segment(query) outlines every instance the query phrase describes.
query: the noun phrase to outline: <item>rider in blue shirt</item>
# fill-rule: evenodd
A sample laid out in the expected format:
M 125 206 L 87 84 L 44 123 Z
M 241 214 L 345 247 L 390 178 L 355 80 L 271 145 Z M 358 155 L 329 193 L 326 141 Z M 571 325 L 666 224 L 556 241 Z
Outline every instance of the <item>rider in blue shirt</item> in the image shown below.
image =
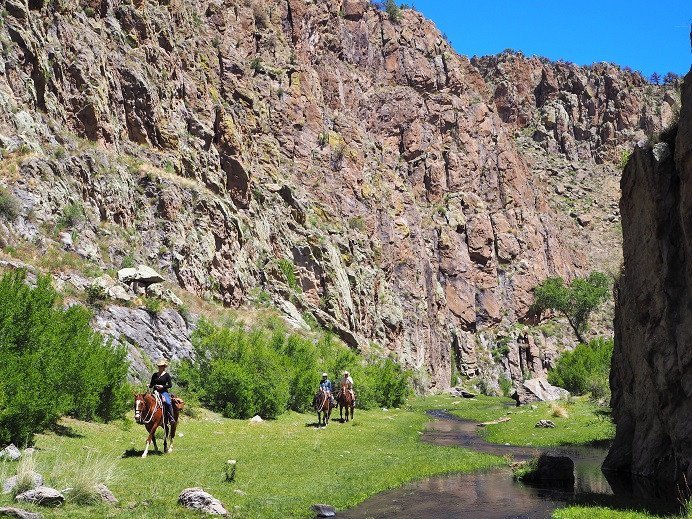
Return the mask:
M 335 401 L 332 395 L 332 382 L 328 379 L 328 375 L 326 372 L 322 374 L 322 378 L 319 385 L 320 389 L 325 391 L 329 397 L 333 405 L 335 405 Z

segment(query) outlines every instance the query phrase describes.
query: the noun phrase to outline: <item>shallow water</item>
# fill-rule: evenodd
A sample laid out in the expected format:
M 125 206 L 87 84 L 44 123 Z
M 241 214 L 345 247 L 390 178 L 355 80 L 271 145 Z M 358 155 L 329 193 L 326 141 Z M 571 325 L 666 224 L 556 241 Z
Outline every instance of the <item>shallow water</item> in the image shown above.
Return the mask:
M 473 422 L 459 419 L 444 412 L 437 411 L 429 413 L 436 418 L 423 435 L 423 440 L 438 445 L 457 445 L 497 455 L 509 455 L 518 460 L 525 460 L 543 452 L 568 456 L 575 462 L 575 488 L 540 488 L 513 481 L 511 471 L 506 467 L 485 472 L 435 477 L 405 485 L 399 488 L 376 495 L 350 510 L 338 513 L 336 517 L 344 519 L 377 519 L 384 518 L 411 519 L 428 518 L 501 519 L 547 519 L 555 509 L 572 504 L 607 506 L 613 508 L 642 509 L 654 513 L 666 514 L 679 512 L 679 506 L 674 500 L 661 498 L 661 490 L 655 488 L 646 480 L 625 480 L 613 475 L 606 476 L 600 468 L 608 447 L 581 447 L 533 448 L 490 444 L 477 436 L 477 425 Z

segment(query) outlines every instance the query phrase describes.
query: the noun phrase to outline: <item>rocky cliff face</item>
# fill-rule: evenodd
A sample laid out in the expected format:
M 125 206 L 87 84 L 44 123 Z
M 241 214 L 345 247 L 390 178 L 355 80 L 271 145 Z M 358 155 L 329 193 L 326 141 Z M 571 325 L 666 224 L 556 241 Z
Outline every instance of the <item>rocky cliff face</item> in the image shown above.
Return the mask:
M 352 347 L 368 350 L 373 341 L 420 373 L 426 388 L 448 387 L 453 353 L 463 374 L 475 376 L 497 343 L 495 329 L 511 327 L 526 316 L 533 286 L 550 274 L 570 277 L 595 263 L 587 245 L 615 227 L 605 182 L 590 183 L 596 175 L 614 176 L 614 165 L 596 166 L 622 143 L 666 119 L 663 86 L 651 96 L 638 76 L 608 66 L 583 69 L 509 56 L 471 61 L 454 53 L 431 22 L 409 9 L 398 23 L 363 0 L 313 3 L 307 0 L 241 1 L 5 0 L 0 31 L 0 144 L 5 151 L 0 166 L 2 182 L 22 204 L 18 216 L 0 221 L 0 234 L 10 253 L 47 270 L 72 270 L 61 249 L 72 248 L 83 260 L 81 271 L 109 270 L 133 259 L 154 266 L 185 291 L 232 307 L 268 298 L 298 319 L 304 317 L 334 331 Z M 539 345 L 557 341 L 516 332 L 506 333 L 505 371 L 518 379 L 523 371 L 543 371 L 551 358 Z M 72 245 L 57 241 L 59 229 L 71 231 Z M 606 210 L 593 222 L 593 203 Z M 658 102 L 661 118 L 647 118 Z M 113 336 L 126 329 L 115 321 Z
M 692 298 L 692 134 L 692 72 L 686 76 L 683 88 L 683 103 L 678 126 L 664 133 L 661 142 L 652 146 L 638 145 L 623 174 L 621 208 L 624 239 L 624 267 L 617 288 L 614 352 L 611 375 L 613 417 L 617 425 L 616 439 L 604 467 L 683 484 L 692 480 L 692 355 L 692 314 L 689 309 Z

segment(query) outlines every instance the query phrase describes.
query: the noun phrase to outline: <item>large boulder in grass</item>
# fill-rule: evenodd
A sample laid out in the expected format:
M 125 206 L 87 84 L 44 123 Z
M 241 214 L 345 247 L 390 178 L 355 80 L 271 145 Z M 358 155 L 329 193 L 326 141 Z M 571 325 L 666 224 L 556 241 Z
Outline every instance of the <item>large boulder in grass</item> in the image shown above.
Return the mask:
M 20 519 L 40 519 L 42 514 L 27 511 L 22 509 L 11 507 L 0 507 L 0 517 L 8 517 Z
M 63 494 L 57 490 L 46 486 L 40 486 L 34 489 L 28 490 L 16 496 L 15 500 L 18 502 L 23 502 L 41 505 L 44 506 L 58 506 L 64 503 L 65 498 Z
M 335 509 L 333 506 L 325 504 L 314 504 L 311 508 L 313 512 L 315 512 L 316 516 L 321 518 L 322 517 L 334 517 L 336 513 Z
M 552 385 L 548 383 L 547 379 L 543 378 L 535 378 L 524 381 L 510 396 L 517 402 L 517 406 L 528 403 L 543 401 L 554 401 L 567 398 L 571 394 L 566 390 Z
M 224 516 L 228 515 L 228 512 L 220 501 L 201 489 L 202 488 L 187 488 L 182 491 L 177 502 L 181 505 L 189 509 L 199 511 L 211 515 L 220 515 Z
M 10 494 L 16 488 L 18 481 L 18 476 L 16 475 L 9 478 L 3 482 L 3 494 Z M 36 488 L 42 485 L 44 481 L 42 476 L 37 473 L 33 473 L 33 482 L 32 488 Z
M 10 444 L 1 451 L 0 452 L 0 459 L 4 459 L 12 461 L 18 461 L 21 457 L 21 452 L 14 444 Z

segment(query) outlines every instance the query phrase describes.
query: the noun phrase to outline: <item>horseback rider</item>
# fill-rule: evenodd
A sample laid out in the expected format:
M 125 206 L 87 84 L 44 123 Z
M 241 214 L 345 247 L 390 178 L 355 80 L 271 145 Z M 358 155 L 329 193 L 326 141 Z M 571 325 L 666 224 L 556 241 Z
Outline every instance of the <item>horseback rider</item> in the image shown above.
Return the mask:
M 328 378 L 328 374 L 325 372 L 322 373 L 322 378 L 320 382 L 319 386 L 321 390 L 325 391 L 331 402 L 334 407 L 336 404 L 334 397 L 332 395 L 332 383 Z
M 168 422 L 171 424 L 175 422 L 170 393 L 169 395 L 169 390 L 172 386 L 172 380 L 170 375 L 167 371 L 168 361 L 162 358 L 157 362 L 158 372 L 152 375 L 149 387 L 159 393 L 166 409 L 169 418 Z
M 355 405 L 355 394 L 353 390 L 353 385 L 354 383 L 348 371 L 344 371 L 343 377 L 341 381 L 341 389 L 349 391 L 350 394 Z

